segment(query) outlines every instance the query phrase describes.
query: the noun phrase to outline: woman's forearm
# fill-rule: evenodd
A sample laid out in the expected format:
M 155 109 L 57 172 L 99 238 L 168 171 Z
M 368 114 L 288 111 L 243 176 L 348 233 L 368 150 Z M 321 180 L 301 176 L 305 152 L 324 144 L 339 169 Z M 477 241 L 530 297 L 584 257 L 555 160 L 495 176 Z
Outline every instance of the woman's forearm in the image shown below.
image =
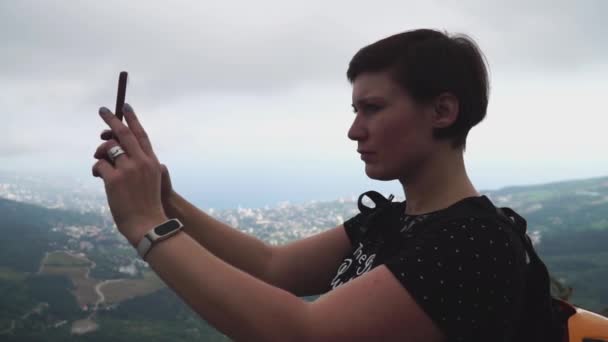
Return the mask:
M 267 282 L 272 282 L 267 277 L 267 272 L 273 253 L 273 247 L 256 237 L 242 232 L 212 217 L 193 205 L 175 191 L 164 207 L 166 213 L 169 218 L 178 218 L 184 225 L 184 231 L 209 251 L 228 263 Z
M 288 292 L 268 284 L 232 266 L 215 256 L 195 241 L 188 234 L 180 233 L 175 236 L 154 246 L 146 258 L 149 264 L 165 283 L 169 286 L 197 313 L 214 327 L 235 340 L 252 341 L 294 341 L 303 340 L 307 330 L 308 313 L 310 304 Z

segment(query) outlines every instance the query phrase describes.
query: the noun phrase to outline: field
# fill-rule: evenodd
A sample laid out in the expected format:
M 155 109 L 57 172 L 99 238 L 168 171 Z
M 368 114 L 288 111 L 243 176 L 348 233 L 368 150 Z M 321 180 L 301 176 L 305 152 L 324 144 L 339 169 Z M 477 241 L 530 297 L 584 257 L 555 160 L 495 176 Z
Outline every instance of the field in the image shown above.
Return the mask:
M 27 274 L 22 272 L 18 272 L 13 270 L 6 267 L 0 267 L 0 280 L 13 281 L 20 281 L 24 280 L 27 276 Z
M 93 263 L 88 259 L 63 252 L 54 252 L 48 254 L 42 265 L 40 274 L 56 274 L 65 275 L 69 277 L 74 287 L 71 291 L 76 298 L 79 306 L 91 305 L 96 303 L 98 296 L 95 290 L 95 286 L 98 281 L 93 279 L 88 278 L 89 267 Z
M 105 297 L 106 302 L 109 304 L 118 303 L 127 299 L 148 294 L 156 291 L 166 286 L 154 272 L 150 271 L 145 273 L 143 279 L 127 279 L 114 282 L 114 281 L 103 285 L 101 288 Z
M 99 289 L 104 295 L 105 303 L 110 304 L 114 304 L 138 296 L 149 294 L 166 286 L 153 271 L 145 272 L 143 279 L 125 279 L 106 281 L 102 281 L 88 277 L 89 271 L 89 267 L 94 264 L 85 257 L 75 255 L 64 252 L 54 252 L 48 254 L 41 267 L 40 274 L 58 274 L 65 275 L 69 277 L 74 287 L 71 291 L 76 298 L 78 303 L 81 307 L 85 305 L 93 305 L 98 302 L 99 297 L 94 287 L 99 284 Z M 19 274 L 5 270 L 0 269 L 0 277 L 18 277 Z
M 48 254 L 44 262 L 44 266 L 69 267 L 88 267 L 92 265 L 92 262 L 85 257 L 83 257 L 59 251 Z

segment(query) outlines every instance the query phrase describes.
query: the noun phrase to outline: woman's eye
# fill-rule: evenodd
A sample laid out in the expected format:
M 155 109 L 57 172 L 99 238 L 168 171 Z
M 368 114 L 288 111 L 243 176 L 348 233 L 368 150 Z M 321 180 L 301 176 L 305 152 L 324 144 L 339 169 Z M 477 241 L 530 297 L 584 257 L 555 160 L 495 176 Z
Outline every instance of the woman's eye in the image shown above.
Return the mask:
M 363 104 L 360 109 L 355 107 L 353 107 L 353 112 L 356 113 L 360 110 L 362 110 L 364 114 L 365 113 L 368 113 L 375 112 L 381 109 L 381 107 L 380 105 L 370 104 Z
M 365 113 L 373 113 L 379 111 L 381 108 L 381 106 L 373 104 L 366 104 L 362 106 L 364 114 Z

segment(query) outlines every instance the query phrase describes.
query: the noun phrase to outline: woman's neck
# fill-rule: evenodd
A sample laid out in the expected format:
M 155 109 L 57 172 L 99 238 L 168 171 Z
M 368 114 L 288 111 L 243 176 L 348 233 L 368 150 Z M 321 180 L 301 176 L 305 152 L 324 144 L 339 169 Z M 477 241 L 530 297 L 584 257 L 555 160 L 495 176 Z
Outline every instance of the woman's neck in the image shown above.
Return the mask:
M 480 196 L 467 175 L 464 163 L 462 152 L 458 151 L 451 151 L 443 154 L 441 158 L 429 159 L 427 163 L 421 167 L 415 175 L 400 180 L 404 190 L 404 194 L 406 198 L 406 206 L 405 213 L 409 215 L 417 215 L 431 212 L 443 209 L 465 198 L 469 197 Z

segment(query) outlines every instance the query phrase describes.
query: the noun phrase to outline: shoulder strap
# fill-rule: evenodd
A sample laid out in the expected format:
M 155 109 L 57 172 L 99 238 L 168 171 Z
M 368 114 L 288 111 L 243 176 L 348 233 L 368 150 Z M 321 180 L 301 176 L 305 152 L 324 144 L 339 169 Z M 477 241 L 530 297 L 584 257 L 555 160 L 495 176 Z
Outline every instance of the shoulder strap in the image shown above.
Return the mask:
M 364 215 L 365 219 L 360 229 L 362 234 L 366 234 L 371 228 L 387 222 L 391 212 L 391 208 L 394 208 L 395 203 L 391 202 L 395 195 L 391 194 L 387 199 L 381 194 L 375 191 L 368 191 L 361 194 L 358 199 L 358 207 L 360 212 Z M 368 207 L 364 205 L 362 200 L 365 196 L 369 197 L 375 205 L 374 207 Z
M 548 270 L 546 266 L 538 256 L 529 237 L 526 233 L 526 229 L 527 225 L 526 220 L 509 208 L 497 208 L 498 215 L 513 222 L 512 227 L 518 234 L 526 252 L 526 285 L 524 297 L 524 310 L 522 318 L 520 332 L 523 334 L 519 337 L 523 341 L 560 341 L 564 333 L 565 323 L 562 317 L 557 316 L 556 304 L 550 293 L 550 280 Z
M 391 194 L 388 199 L 381 194 L 375 191 L 368 191 L 361 194 L 358 199 L 358 207 L 361 213 L 365 214 L 369 214 L 373 211 L 379 209 L 385 208 L 389 206 L 391 202 L 394 197 L 395 196 Z M 371 208 L 366 206 L 362 203 L 362 199 L 366 196 L 368 197 L 375 203 L 375 207 Z

